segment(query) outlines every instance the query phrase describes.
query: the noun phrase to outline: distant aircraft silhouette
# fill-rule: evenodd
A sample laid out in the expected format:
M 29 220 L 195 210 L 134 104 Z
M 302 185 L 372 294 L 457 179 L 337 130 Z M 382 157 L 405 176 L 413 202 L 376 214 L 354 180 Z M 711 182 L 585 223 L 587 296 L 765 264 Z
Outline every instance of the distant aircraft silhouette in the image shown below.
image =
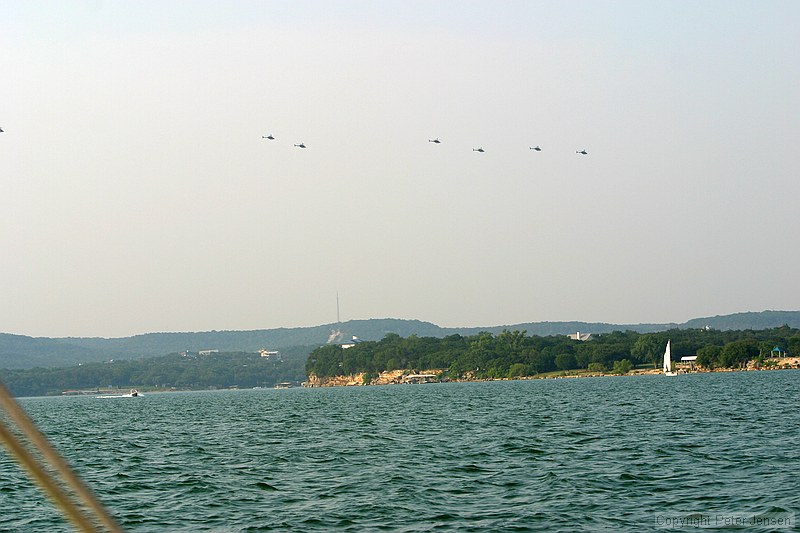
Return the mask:
M 534 147 L 530 147 L 530 150 L 534 150 L 538 152 L 542 150 L 541 149 L 538 145 Z
M 482 153 L 486 151 L 481 147 L 476 149 L 474 148 L 473 147 L 473 151 L 477 152 L 481 152 Z
M 0 133 L 4 132 L 4 131 L 1 127 L 0 129 Z
M 302 143 L 296 144 L 294 144 L 295 147 L 304 148 L 306 148 L 305 144 L 301 142 Z
M 437 138 L 427 141 L 433 143 L 439 144 L 441 141 Z
M 576 151 L 577 154 L 586 155 L 588 155 L 588 152 L 584 149 L 580 151 Z
M 271 134 L 267 136 L 262 136 L 262 139 L 266 139 L 273 140 L 275 139 L 273 135 Z

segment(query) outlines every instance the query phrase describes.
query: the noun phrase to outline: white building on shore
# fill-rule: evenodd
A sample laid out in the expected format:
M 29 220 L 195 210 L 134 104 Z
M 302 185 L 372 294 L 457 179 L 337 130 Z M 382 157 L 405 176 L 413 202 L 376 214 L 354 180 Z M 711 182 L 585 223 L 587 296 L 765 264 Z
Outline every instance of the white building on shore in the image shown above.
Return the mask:
M 582 333 L 578 331 L 574 334 L 569 334 L 568 337 L 573 340 L 582 341 L 587 341 L 591 339 L 592 335 L 591 333 Z

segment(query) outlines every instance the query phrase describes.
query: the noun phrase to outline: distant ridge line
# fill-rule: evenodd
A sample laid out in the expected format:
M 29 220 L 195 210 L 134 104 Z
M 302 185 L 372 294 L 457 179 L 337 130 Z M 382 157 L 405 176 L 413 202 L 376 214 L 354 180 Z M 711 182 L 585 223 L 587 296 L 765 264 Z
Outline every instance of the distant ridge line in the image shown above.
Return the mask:
M 690 329 L 708 327 L 720 330 L 761 330 L 785 325 L 800 329 L 800 311 L 768 311 L 746 312 L 691 319 L 683 323 L 623 324 L 577 321 L 547 321 L 479 327 L 441 327 L 432 323 L 413 319 L 362 319 L 305 327 L 195 332 L 157 332 L 118 338 L 80 337 L 47 338 L 0 333 L 0 368 L 20 368 L 66 366 L 84 362 L 151 357 L 191 350 L 218 349 L 222 351 L 257 351 L 261 349 L 281 349 L 307 346 L 312 348 L 326 343 L 333 329 L 341 331 L 344 341 L 356 336 L 363 340 L 380 340 L 386 335 L 442 337 L 455 334 L 472 335 L 482 332 L 498 333 L 505 329 L 526 331 L 529 336 L 565 335 L 578 332 L 598 334 L 629 330 L 641 333 L 652 333 L 675 329 Z

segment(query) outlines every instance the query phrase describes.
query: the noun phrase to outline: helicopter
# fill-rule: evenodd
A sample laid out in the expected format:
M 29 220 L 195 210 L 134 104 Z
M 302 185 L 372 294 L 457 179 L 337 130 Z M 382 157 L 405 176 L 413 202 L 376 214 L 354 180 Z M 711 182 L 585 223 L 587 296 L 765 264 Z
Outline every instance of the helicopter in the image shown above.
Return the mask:
M 302 142 L 298 144 L 294 144 L 295 147 L 304 148 L 306 148 L 305 144 Z
M 580 151 L 576 151 L 577 154 L 586 155 L 588 155 L 588 152 L 584 149 Z
M 273 140 L 275 139 L 273 135 L 271 134 L 270 134 L 266 136 L 262 136 L 262 139 L 266 139 Z
M 528 148 L 531 150 L 537 151 L 538 152 L 542 150 L 538 145 L 537 146 Z
M 473 148 L 473 151 L 476 152 L 480 152 L 482 153 L 486 151 L 481 147 L 479 148 Z
M 429 141 L 427 142 L 438 144 L 441 142 L 438 138 L 433 138 L 435 139 L 429 139 Z

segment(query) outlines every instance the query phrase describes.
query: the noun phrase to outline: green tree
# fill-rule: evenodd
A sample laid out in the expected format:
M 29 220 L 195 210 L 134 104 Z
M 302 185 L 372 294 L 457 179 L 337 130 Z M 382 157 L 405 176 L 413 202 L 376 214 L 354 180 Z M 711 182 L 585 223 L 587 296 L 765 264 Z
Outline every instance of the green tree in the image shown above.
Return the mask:
M 589 371 L 594 372 L 604 373 L 607 370 L 605 366 L 601 363 L 593 362 L 594 363 L 589 363 L 588 368 Z
M 721 351 L 721 347 L 716 345 L 708 345 L 697 350 L 697 364 L 702 367 L 709 369 L 712 369 L 719 365 L 719 356 Z
M 511 378 L 527 376 L 532 374 L 530 366 L 522 363 L 515 363 L 510 366 L 508 373 L 508 377 Z
M 337 345 L 327 345 L 316 349 L 309 354 L 306 366 L 307 375 L 315 374 L 320 377 L 332 377 L 340 374 L 343 361 L 343 349 Z
M 569 370 L 578 368 L 578 363 L 576 358 L 574 354 L 568 353 L 561 353 L 554 358 L 555 365 L 558 370 Z
M 639 337 L 634 343 L 631 349 L 631 355 L 637 363 L 642 363 L 652 362 L 655 364 L 660 361 L 663 356 L 666 340 L 662 334 L 646 334 Z
M 800 334 L 795 334 L 788 338 L 787 345 L 788 351 L 791 356 L 795 356 L 800 355 Z
M 631 362 L 627 359 L 622 359 L 614 362 L 613 369 L 613 373 L 618 374 L 626 374 L 630 372 L 633 366 Z
M 726 344 L 722 349 L 719 358 L 719 365 L 725 367 L 732 367 L 744 365 L 749 360 L 758 356 L 759 353 L 758 344 L 753 338 L 748 338 L 739 340 Z

